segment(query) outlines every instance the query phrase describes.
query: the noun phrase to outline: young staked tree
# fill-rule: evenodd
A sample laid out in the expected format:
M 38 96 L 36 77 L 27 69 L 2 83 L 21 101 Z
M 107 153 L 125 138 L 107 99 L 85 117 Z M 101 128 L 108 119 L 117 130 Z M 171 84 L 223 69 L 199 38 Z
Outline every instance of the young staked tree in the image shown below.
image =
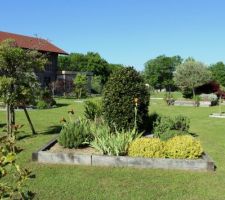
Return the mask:
M 80 74 L 77 74 L 73 82 L 74 82 L 75 88 L 75 92 L 78 99 L 79 99 L 83 96 L 81 95 L 86 96 L 88 92 L 87 89 L 87 76 L 84 74 L 78 73 Z
M 31 103 L 32 100 L 34 100 L 34 93 L 38 86 L 38 81 L 35 74 L 34 75 L 34 70 L 40 70 L 44 68 L 45 64 L 47 64 L 47 58 L 42 54 L 35 50 L 31 50 L 19 48 L 14 40 L 4 40 L 0 45 L 0 95 L 7 107 L 7 130 L 8 134 L 12 135 L 12 128 L 15 123 L 15 112 L 14 110 L 16 106 L 23 107 L 27 118 L 30 125 L 32 129 L 33 135 L 35 132 L 26 108 L 26 105 Z
M 203 63 L 196 61 L 193 59 L 187 59 L 185 62 L 177 66 L 176 73 L 175 71 L 174 78 L 175 84 L 182 89 L 191 89 L 193 93 L 193 98 L 196 99 L 195 96 L 195 88 L 204 84 L 210 81 L 211 79 L 211 73 L 206 67 Z

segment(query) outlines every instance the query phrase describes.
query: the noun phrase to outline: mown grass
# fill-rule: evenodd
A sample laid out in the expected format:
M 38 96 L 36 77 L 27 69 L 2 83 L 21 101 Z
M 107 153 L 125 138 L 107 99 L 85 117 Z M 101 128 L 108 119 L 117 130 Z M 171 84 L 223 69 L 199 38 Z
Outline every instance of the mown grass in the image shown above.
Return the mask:
M 47 199 L 61 200 L 82 199 L 131 199 L 172 200 L 202 200 L 224 200 L 225 198 L 225 155 L 224 151 L 225 147 L 225 134 L 224 129 L 225 119 L 216 119 L 207 117 L 210 113 L 219 111 L 219 107 L 205 108 L 179 107 L 170 107 L 166 106 L 163 100 L 151 100 L 150 112 L 155 112 L 166 115 L 174 116 L 180 114 L 190 117 L 191 121 L 191 127 L 190 131 L 198 135 L 206 152 L 213 158 L 217 166 L 216 172 L 197 172 L 173 170 L 140 169 L 124 168 L 96 167 L 62 165 L 51 165 L 39 164 L 31 161 L 31 153 L 55 136 L 54 127 L 59 127 L 59 121 L 62 116 L 66 117 L 69 109 L 74 108 L 76 116 L 81 116 L 83 112 L 83 103 L 75 103 L 70 99 L 58 99 L 57 102 L 61 104 L 61 107 L 55 109 L 30 111 L 31 117 L 36 128 L 39 133 L 37 136 L 30 136 L 30 131 L 25 119 L 23 112 L 17 111 L 17 119 L 19 123 L 24 123 L 25 125 L 23 136 L 18 142 L 25 150 L 19 154 L 19 162 L 23 165 L 29 168 L 36 174 L 36 178 L 29 182 L 28 188 L 37 193 L 35 198 L 44 200 Z M 0 111 L 0 122 L 5 123 L 5 113 Z

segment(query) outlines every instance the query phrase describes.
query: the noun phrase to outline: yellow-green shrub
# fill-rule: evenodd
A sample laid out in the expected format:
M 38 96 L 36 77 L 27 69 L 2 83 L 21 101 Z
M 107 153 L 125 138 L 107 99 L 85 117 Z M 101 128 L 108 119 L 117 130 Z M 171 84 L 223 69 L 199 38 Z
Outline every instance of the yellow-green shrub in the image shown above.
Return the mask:
M 184 159 L 186 158 L 193 159 L 197 158 L 201 156 L 203 152 L 203 150 L 199 141 L 195 139 L 191 136 L 186 135 L 184 136 L 176 136 L 172 138 L 167 141 L 165 147 L 166 157 L 171 158 L 180 158 Z
M 191 136 L 185 135 L 181 136 L 176 136 L 166 141 L 162 141 L 158 138 L 139 138 L 133 141 L 130 145 L 128 151 L 128 155 L 134 157 L 138 157 L 159 158 L 167 158 L 190 159 L 194 159 L 198 158 L 202 155 L 203 151 L 200 142 Z
M 164 158 L 165 156 L 165 152 L 164 145 L 165 147 L 165 142 L 163 142 L 158 138 L 141 138 L 134 140 L 130 145 L 128 151 L 128 155 L 134 157 L 140 157 L 157 158 Z

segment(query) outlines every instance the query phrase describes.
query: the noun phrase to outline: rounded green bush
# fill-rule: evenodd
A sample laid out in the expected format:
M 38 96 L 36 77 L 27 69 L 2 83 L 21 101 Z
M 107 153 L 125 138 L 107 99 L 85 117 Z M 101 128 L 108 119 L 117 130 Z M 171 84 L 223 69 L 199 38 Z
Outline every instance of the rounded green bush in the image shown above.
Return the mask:
M 105 119 L 108 123 L 111 128 L 122 129 L 128 130 L 133 128 L 135 123 L 135 106 L 134 99 L 136 98 L 138 99 L 137 122 L 137 126 L 139 130 L 144 130 L 144 124 L 146 120 L 147 122 L 148 113 L 149 97 L 149 93 L 143 79 L 139 73 L 131 67 L 122 68 L 114 72 L 110 77 L 105 86 L 103 93 L 103 110 Z

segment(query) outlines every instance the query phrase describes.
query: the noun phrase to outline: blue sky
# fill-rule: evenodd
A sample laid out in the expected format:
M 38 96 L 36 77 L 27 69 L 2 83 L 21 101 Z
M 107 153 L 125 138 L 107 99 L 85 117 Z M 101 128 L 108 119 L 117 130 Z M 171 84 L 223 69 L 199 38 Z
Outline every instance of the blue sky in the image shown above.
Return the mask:
M 112 63 L 117 63 L 134 66 L 139 70 L 143 70 L 143 66 L 146 61 L 159 55 L 164 54 L 169 56 L 180 55 L 185 58 L 191 56 L 207 64 L 214 63 L 218 61 L 225 61 L 225 0 L 37 0 L 1 0 L 0 21 L 0 30 L 19 34 L 32 35 L 36 34 L 40 37 L 47 39 L 68 52 L 78 52 L 85 53 L 89 51 L 99 52 L 106 60 Z

